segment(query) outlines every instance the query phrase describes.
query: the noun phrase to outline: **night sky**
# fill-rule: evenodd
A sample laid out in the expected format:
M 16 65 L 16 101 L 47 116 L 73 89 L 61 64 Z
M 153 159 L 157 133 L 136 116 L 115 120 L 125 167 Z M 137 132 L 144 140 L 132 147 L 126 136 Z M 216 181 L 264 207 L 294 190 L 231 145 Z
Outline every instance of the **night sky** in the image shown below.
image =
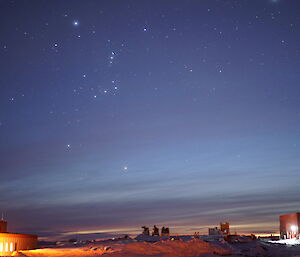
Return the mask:
M 71 0 L 24 0 L 12 1 L 0 0 L 0 176 L 0 210 L 8 221 L 10 232 L 36 233 L 43 238 L 54 238 L 78 233 L 99 233 L 103 236 L 121 233 L 136 233 L 144 225 L 170 226 L 170 231 L 180 233 L 207 232 L 208 227 L 217 225 L 221 221 L 229 221 L 236 232 L 278 232 L 278 216 L 285 213 L 299 211 L 300 205 L 300 31 L 300 0 L 294 0 Z

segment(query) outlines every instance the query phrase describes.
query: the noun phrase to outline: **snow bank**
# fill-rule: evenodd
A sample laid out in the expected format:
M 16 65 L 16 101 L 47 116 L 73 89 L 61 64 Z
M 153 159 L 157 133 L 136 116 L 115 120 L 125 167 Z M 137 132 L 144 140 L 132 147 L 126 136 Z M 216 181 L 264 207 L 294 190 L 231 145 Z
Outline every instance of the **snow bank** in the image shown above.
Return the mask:
M 76 246 L 64 248 L 49 248 L 26 251 L 21 251 L 12 255 L 16 257 L 98 257 L 102 256 L 111 257 L 217 257 L 221 256 L 234 257 L 300 257 L 300 245 L 269 244 L 258 240 L 253 240 L 252 242 L 240 243 L 242 242 L 229 243 L 225 241 L 206 242 L 200 239 L 193 239 L 188 241 L 181 240 L 161 241 L 153 243 L 147 242 L 133 242 L 133 240 L 110 241 L 89 243 L 80 247 Z
M 213 254 L 222 255 L 227 255 L 231 254 L 231 251 L 222 248 L 218 246 L 212 245 L 201 240 L 196 239 L 186 242 L 177 240 L 175 241 L 165 241 L 154 243 L 149 243 L 145 242 L 141 243 L 134 243 L 126 245 L 121 251 L 110 254 L 109 257 L 140 257 L 145 256 L 152 257 L 156 256 L 163 257 L 200 257 L 209 254 L 212 256 L 216 256 Z
M 194 257 L 227 255 L 231 254 L 231 251 L 215 245 L 210 244 L 198 239 L 195 239 L 187 242 L 177 240 L 173 241 L 164 241 L 155 243 L 141 242 L 127 244 L 120 248 L 112 246 L 112 249 L 99 248 L 95 247 L 91 248 L 84 247 L 78 248 L 43 249 L 24 251 L 14 254 L 15 257 L 94 257 L 104 255 L 108 257 L 140 257 L 144 256 L 153 257 Z
M 293 238 L 293 239 L 278 240 L 276 241 L 267 241 L 270 243 L 280 244 L 293 245 L 300 245 L 300 239 Z

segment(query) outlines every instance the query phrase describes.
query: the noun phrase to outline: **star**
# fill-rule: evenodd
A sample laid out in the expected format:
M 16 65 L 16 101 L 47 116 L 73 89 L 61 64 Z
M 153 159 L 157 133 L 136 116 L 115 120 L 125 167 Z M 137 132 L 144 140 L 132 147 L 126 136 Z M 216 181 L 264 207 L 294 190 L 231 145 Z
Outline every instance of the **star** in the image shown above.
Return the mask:
M 123 169 L 125 171 L 127 171 L 128 170 L 128 166 L 124 166 Z
M 78 27 L 79 25 L 79 21 L 78 20 L 74 20 L 72 23 L 74 27 Z
M 109 60 L 109 63 L 111 67 L 113 63 L 115 58 L 116 54 L 114 51 L 112 51 L 109 57 L 110 62 Z

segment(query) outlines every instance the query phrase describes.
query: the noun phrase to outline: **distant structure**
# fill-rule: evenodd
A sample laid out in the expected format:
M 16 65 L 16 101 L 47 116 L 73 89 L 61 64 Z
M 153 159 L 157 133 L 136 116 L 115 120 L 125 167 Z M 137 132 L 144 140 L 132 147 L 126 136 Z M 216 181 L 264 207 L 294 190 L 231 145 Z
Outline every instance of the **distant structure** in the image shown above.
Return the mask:
M 208 232 L 209 236 L 212 236 L 221 235 L 221 230 L 217 227 L 213 227 L 215 228 L 208 228 Z
M 152 231 L 151 236 L 158 236 L 162 235 L 160 236 L 165 237 L 167 236 L 168 238 L 170 235 L 170 231 L 169 227 L 164 227 L 164 225 L 161 229 L 161 233 L 159 233 L 159 228 L 155 225 L 154 224 Z M 140 227 L 143 229 L 142 235 L 146 236 L 150 236 L 150 232 L 149 227 L 145 226 Z
M 142 225 L 143 230 L 142 234 L 147 236 L 151 236 L 150 235 L 149 227 L 143 226 Z
M 169 236 L 170 234 L 170 232 L 169 227 L 164 227 L 164 225 L 161 229 L 161 236 Z
M 230 226 L 228 222 L 224 222 L 222 223 L 222 221 L 220 224 L 220 228 L 217 227 L 211 228 L 208 229 L 208 234 L 211 236 L 225 235 L 229 235 L 230 233 Z
M 195 232 L 193 238 L 198 239 L 200 238 L 200 233 L 199 232 Z
M 8 233 L 7 230 L 7 222 L 2 218 L 0 221 L 0 256 L 11 256 L 11 255 L 14 251 L 25 250 L 36 249 L 37 247 L 37 236 L 33 235 L 18 234 Z
M 279 217 L 280 221 L 280 237 L 283 239 L 299 238 L 300 236 L 300 214 L 299 212 L 297 213 L 293 213 L 282 215 Z
M 221 221 L 220 225 L 220 229 L 223 235 L 229 235 L 230 233 L 229 223 L 227 222 L 222 223 Z
M 159 236 L 159 228 L 155 227 L 157 226 L 155 224 L 153 228 L 152 236 Z

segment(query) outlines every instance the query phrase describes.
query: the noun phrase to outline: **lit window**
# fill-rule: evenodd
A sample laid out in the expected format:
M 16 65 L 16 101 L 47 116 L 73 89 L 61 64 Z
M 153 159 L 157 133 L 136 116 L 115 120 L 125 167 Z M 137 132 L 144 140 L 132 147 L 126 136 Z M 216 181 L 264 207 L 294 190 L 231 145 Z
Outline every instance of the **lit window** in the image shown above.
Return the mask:
M 12 241 L 10 244 L 10 251 L 13 252 L 14 250 L 14 243 Z
M 0 246 L 0 252 L 3 252 L 3 243 L 1 241 Z
M 8 252 L 8 242 L 6 242 L 5 245 L 5 252 Z

